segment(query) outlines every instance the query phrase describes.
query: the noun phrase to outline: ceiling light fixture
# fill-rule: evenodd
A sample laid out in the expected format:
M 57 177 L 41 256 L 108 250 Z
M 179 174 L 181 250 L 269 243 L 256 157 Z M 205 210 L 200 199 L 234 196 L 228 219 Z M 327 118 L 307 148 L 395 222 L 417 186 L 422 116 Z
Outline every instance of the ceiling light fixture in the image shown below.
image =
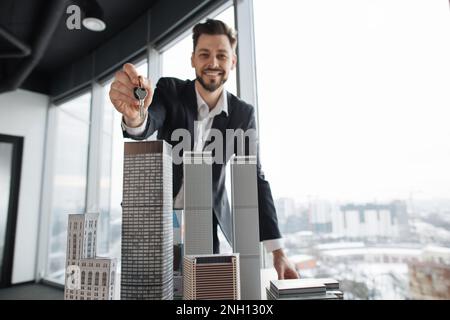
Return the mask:
M 104 20 L 103 10 L 100 6 L 97 1 L 93 0 L 81 0 L 81 7 L 85 14 L 85 15 L 82 21 L 83 26 L 88 29 L 92 31 L 98 32 L 102 31 L 106 29 L 106 24 Z
M 89 30 L 99 32 L 105 30 L 106 26 L 106 24 L 101 19 L 93 17 L 85 17 L 82 22 L 83 26 Z

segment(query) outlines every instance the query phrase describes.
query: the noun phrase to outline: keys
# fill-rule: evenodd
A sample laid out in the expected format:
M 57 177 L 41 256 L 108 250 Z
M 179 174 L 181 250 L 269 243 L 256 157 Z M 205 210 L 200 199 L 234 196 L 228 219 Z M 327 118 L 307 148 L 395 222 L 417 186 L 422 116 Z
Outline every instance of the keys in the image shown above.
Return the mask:
M 139 100 L 139 111 L 140 119 L 143 120 L 144 118 L 144 101 L 147 95 L 147 91 L 143 88 L 142 83 L 142 77 L 139 77 L 139 87 L 135 87 L 133 92 L 135 97 L 135 98 Z

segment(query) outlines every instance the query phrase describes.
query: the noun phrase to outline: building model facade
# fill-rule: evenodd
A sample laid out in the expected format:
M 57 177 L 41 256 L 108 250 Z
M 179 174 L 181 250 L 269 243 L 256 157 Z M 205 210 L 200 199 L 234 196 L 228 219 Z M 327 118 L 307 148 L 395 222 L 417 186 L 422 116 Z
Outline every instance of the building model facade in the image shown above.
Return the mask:
M 213 254 L 211 255 L 189 255 L 184 257 L 184 294 L 183 298 L 186 300 L 220 300 L 224 299 L 229 300 L 240 300 L 239 263 L 239 254 Z
M 183 247 L 184 239 L 184 225 L 183 210 L 178 209 L 174 209 L 173 214 L 173 272 L 174 294 L 174 299 L 182 299 L 183 295 Z
M 256 170 L 256 156 L 234 156 L 231 160 L 231 186 L 233 233 L 233 252 L 240 254 L 240 261 L 241 298 L 245 300 L 261 300 L 261 278 L 260 269 L 261 263 L 260 246 L 259 223 L 258 198 Z
M 184 210 L 185 228 L 184 255 L 212 254 L 213 250 L 212 189 L 212 161 L 211 152 L 184 152 L 183 158 L 184 174 Z
M 67 300 L 113 300 L 114 294 L 116 271 L 116 260 L 114 259 L 96 257 L 97 233 L 98 213 L 87 213 L 85 214 L 70 214 L 68 221 L 68 233 L 67 240 L 65 290 L 64 298 Z
M 123 193 L 122 247 L 121 278 L 121 299 L 130 300 L 148 300 L 173 299 L 173 220 L 172 167 L 171 146 L 163 141 L 125 142 Z

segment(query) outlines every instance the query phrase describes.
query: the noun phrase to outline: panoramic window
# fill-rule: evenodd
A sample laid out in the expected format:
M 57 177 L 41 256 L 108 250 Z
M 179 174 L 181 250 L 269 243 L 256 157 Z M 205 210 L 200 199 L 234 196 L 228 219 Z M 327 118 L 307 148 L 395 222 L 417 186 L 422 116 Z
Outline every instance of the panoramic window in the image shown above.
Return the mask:
M 426 276 L 428 270 L 448 283 L 450 231 L 450 143 L 449 110 L 450 64 L 450 25 L 448 1 L 409 0 L 342 0 L 296 1 L 280 0 L 276 5 L 263 1 L 254 1 L 259 118 L 262 167 L 271 185 L 288 254 L 304 277 L 333 277 L 339 280 L 347 299 L 375 299 L 436 298 L 445 296 L 434 279 Z
M 132 139 L 124 139 L 121 126 L 122 116 L 118 111 L 116 111 L 109 98 L 109 92 L 112 79 L 103 86 L 104 99 L 103 118 L 104 123 L 103 127 L 102 138 L 101 166 L 99 204 L 100 209 L 98 239 L 98 248 L 99 254 L 106 255 L 120 260 L 121 246 L 122 204 L 123 169 L 124 143 Z M 145 60 L 135 64 L 138 74 L 148 77 L 148 62 Z
M 57 282 L 64 283 L 64 278 L 66 251 L 68 214 L 80 214 L 85 213 L 86 203 L 87 175 L 90 122 L 91 98 L 91 93 L 86 93 L 59 106 L 55 106 L 57 113 L 55 133 L 54 168 L 53 167 L 51 218 L 49 253 L 47 266 L 47 278 Z

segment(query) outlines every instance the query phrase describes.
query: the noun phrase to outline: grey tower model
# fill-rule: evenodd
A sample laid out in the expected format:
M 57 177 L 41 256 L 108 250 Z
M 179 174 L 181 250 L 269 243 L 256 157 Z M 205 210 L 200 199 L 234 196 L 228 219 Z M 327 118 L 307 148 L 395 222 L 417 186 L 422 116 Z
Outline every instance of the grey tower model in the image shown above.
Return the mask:
M 234 156 L 231 160 L 231 188 L 233 224 L 233 251 L 240 254 L 241 299 L 246 300 L 261 300 L 260 252 L 259 220 L 257 187 L 256 164 L 256 156 Z
M 123 195 L 122 248 L 121 281 L 121 299 L 147 299 L 151 300 L 168 299 L 173 299 L 173 228 L 172 169 L 171 146 L 163 141 L 150 141 L 146 142 L 125 142 Z
M 70 214 L 68 220 L 66 268 L 65 291 L 64 299 L 69 300 L 112 300 L 114 297 L 114 293 L 116 269 L 116 260 L 114 259 L 96 257 L 96 241 L 97 233 L 98 213 L 88 213 L 86 214 Z
M 183 158 L 184 168 L 184 206 L 185 232 L 184 255 L 213 254 L 212 205 L 212 161 L 211 152 L 184 152 Z

